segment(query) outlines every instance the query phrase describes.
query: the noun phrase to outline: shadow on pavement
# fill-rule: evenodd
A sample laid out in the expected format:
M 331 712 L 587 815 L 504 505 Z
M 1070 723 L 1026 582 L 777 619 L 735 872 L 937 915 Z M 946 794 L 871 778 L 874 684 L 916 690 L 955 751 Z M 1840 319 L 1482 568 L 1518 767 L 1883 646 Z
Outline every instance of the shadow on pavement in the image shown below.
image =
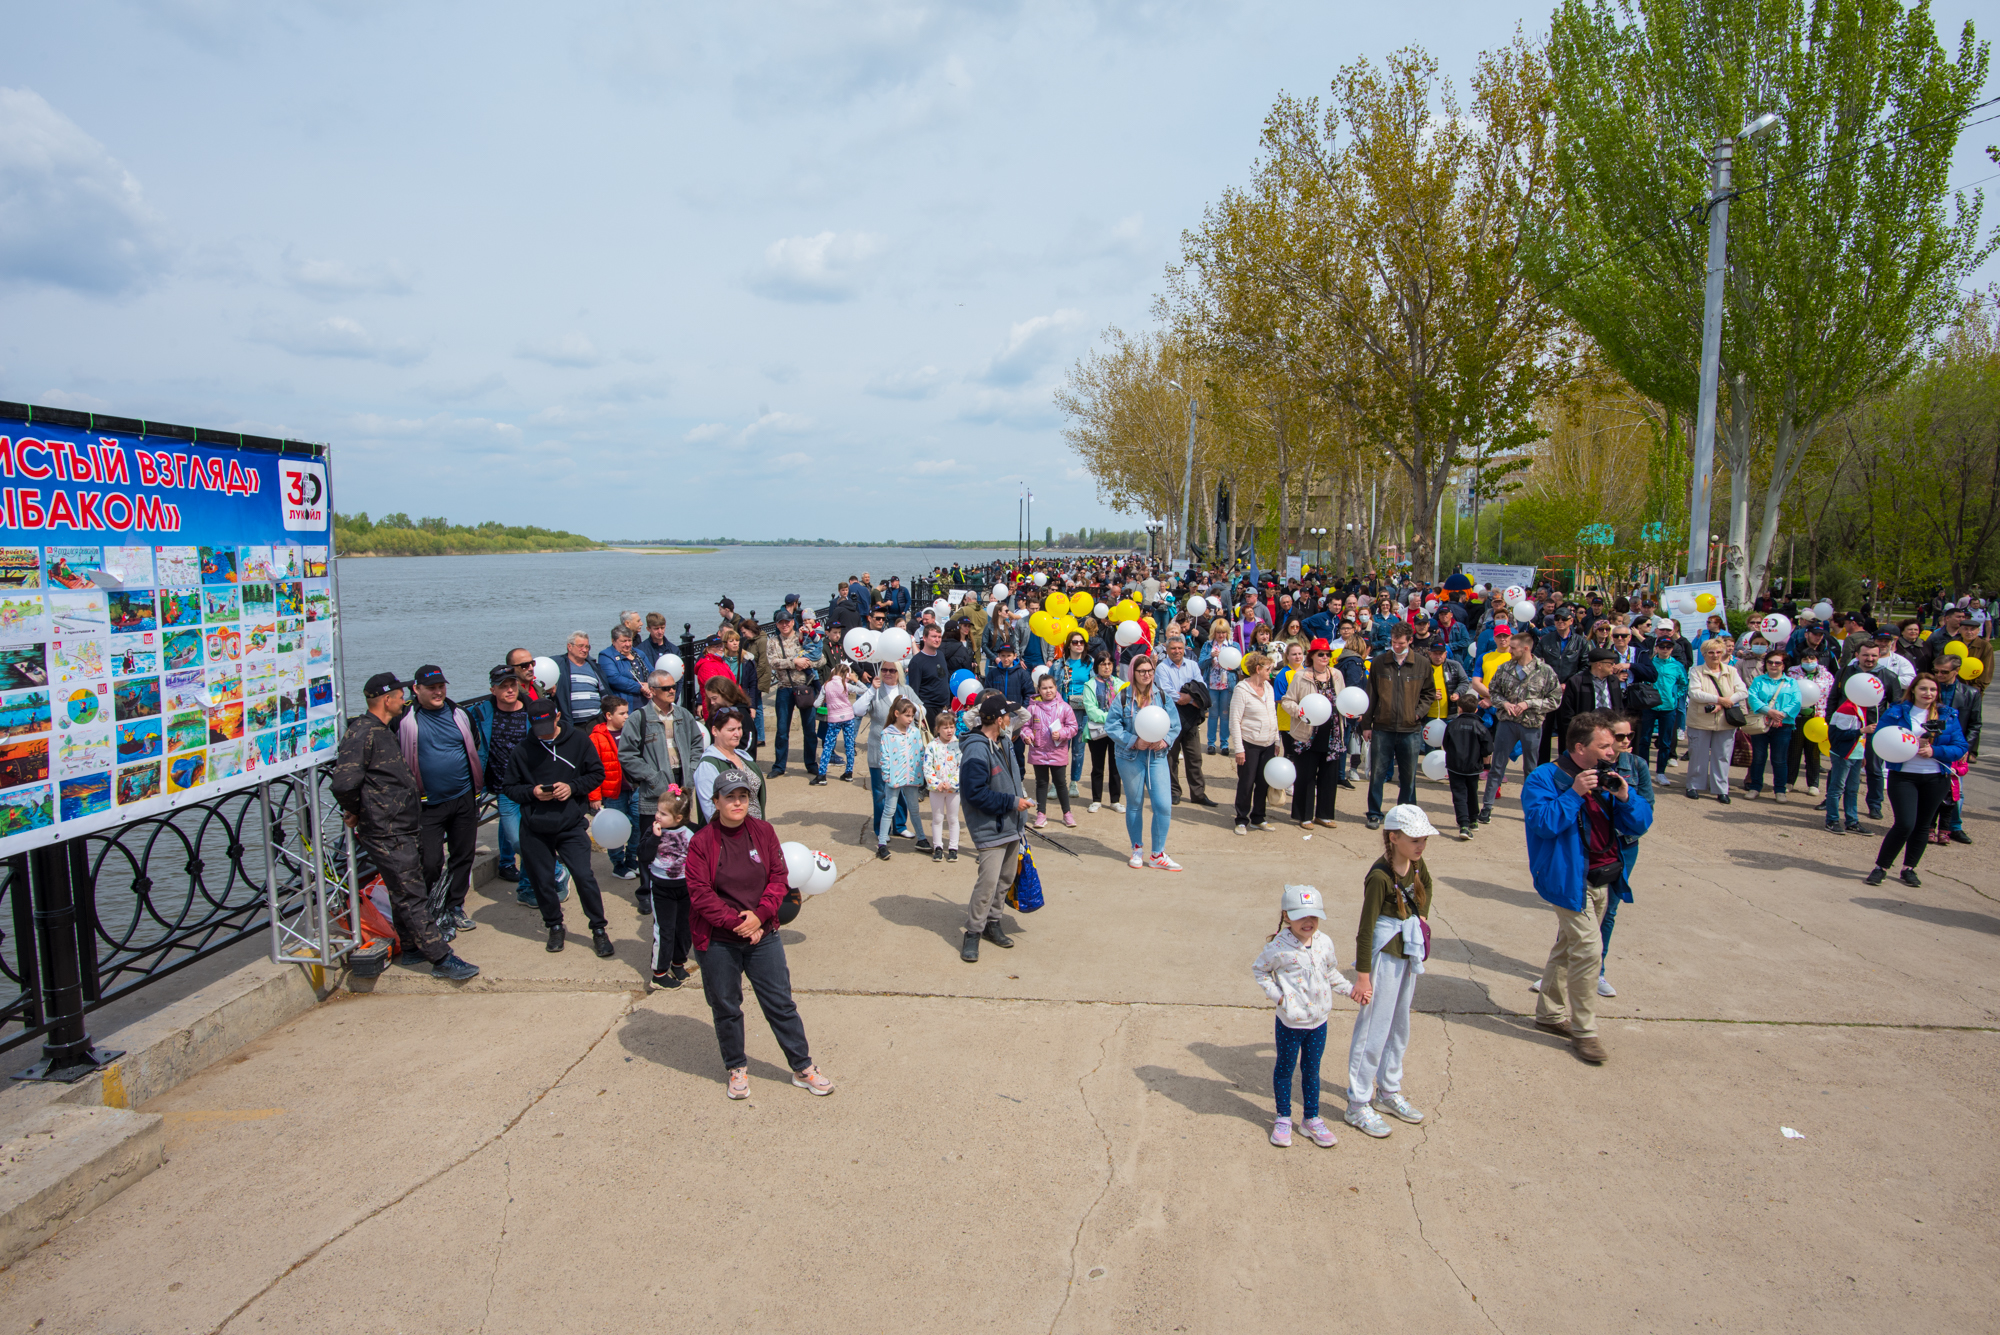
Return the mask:
M 1447 876 L 1439 878 L 1446 885 L 1466 895 L 1526 908 L 1542 909 L 1546 907 L 1545 901 L 1533 892 L 1462 877 Z
M 913 895 L 885 895 L 871 901 L 871 905 L 883 919 L 896 925 L 930 930 L 955 947 L 961 943 L 967 911 L 964 902 Z M 961 887 L 969 897 L 970 886 Z
M 636 1007 L 619 1030 L 619 1043 L 633 1055 L 686 1074 L 719 1081 L 725 1078 L 713 1025 L 689 1014 L 667 1013 Z M 752 1056 L 748 1062 L 751 1076 L 789 1083 L 791 1072 Z M 746 995 L 745 1026 L 764 1024 L 753 1000 Z M 690 980 L 696 989 L 699 1003 L 698 980 Z
M 1857 905 L 1945 927 L 1983 932 L 2000 936 L 2000 919 L 1987 914 L 1881 898 L 1858 897 L 1849 901 Z
M 1271 1108 L 1244 1094 L 1244 1089 L 1269 1088 L 1275 1046 L 1267 1042 L 1231 1047 L 1205 1043 L 1190 1044 L 1188 1051 L 1205 1062 L 1220 1078 L 1189 1074 L 1151 1064 L 1133 1069 L 1135 1075 L 1148 1090 L 1158 1092 L 1198 1115 L 1231 1116 L 1265 1128 L 1274 1114 Z

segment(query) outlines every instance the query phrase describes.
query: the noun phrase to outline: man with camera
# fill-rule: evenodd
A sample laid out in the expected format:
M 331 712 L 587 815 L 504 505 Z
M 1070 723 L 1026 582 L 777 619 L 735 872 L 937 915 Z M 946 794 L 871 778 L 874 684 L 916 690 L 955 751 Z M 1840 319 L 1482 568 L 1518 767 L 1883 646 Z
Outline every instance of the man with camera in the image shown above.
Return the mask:
M 1570 1040 L 1581 1060 L 1600 1065 L 1609 1056 L 1597 1034 L 1595 1018 L 1596 985 L 1602 957 L 1600 925 L 1611 895 L 1625 889 L 1620 839 L 1644 835 L 1652 822 L 1652 807 L 1617 774 L 1613 715 L 1592 710 L 1570 719 L 1564 736 L 1565 750 L 1552 763 L 1536 768 L 1523 787 L 1522 802 L 1531 875 L 1538 894 L 1555 908 L 1559 932 L 1540 983 L 1535 1024 Z

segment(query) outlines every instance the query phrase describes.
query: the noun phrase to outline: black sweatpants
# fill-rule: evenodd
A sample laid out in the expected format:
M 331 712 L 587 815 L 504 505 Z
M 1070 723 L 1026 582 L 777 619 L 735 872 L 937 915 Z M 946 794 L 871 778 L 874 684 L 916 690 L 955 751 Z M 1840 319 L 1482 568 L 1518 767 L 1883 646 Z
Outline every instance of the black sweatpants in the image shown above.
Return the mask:
M 1121 800 L 1122 782 L 1116 763 L 1115 752 L 1115 740 L 1108 737 L 1089 739 L 1088 744 L 1091 760 L 1091 787 L 1093 804 L 1105 801 L 1105 770 L 1109 770 L 1109 801 L 1114 804 Z
M 1482 795 L 1481 789 L 1482 777 L 1481 773 L 1463 774 L 1448 773 L 1456 823 L 1462 829 L 1470 828 L 1477 824 Z
M 691 948 L 690 902 L 685 879 L 654 880 L 649 872 L 643 874 L 650 884 L 655 928 L 651 960 L 654 977 L 662 976 L 670 965 L 685 967 Z
M 1805 787 L 1820 787 L 1821 764 L 1822 756 L 1817 744 L 1806 742 L 1803 733 L 1803 717 L 1792 730 L 1789 749 L 1789 762 L 1787 772 L 1794 786 L 1797 786 L 1800 773 L 1805 774 Z
M 419 859 L 418 836 L 400 835 L 372 838 L 364 835 L 357 839 L 383 879 L 390 900 L 393 922 L 404 950 L 416 952 L 433 964 L 445 958 L 450 951 L 437 929 Z
M 1264 765 L 1278 753 L 1277 745 L 1243 744 L 1242 749 L 1245 760 L 1237 775 L 1234 817 L 1236 824 L 1262 824 L 1265 820 L 1269 787 L 1263 776 Z
M 747 975 L 752 983 L 759 1006 L 794 1074 L 812 1065 L 803 1024 L 791 994 L 788 965 L 778 933 L 770 930 L 754 945 L 719 928 L 713 928 L 710 947 L 700 952 L 703 990 L 710 1007 L 725 1069 L 747 1067 L 742 999 L 742 979 Z
M 466 899 L 476 850 L 478 826 L 478 796 L 469 790 L 459 797 L 436 803 L 425 803 L 421 810 L 419 841 L 422 872 L 427 885 L 435 885 L 442 870 L 450 873 L 445 902 L 447 909 L 461 909 Z
M 1069 795 L 1065 784 L 1068 767 L 1067 763 L 1059 765 L 1046 765 L 1037 763 L 1034 767 L 1035 775 L 1035 796 L 1038 814 L 1045 814 L 1049 787 L 1053 784 L 1062 811 L 1066 814 L 1070 811 Z
M 545 926 L 551 928 L 562 925 L 564 920 L 555 877 L 555 868 L 558 858 L 569 872 L 590 928 L 594 931 L 606 925 L 602 896 L 591 865 L 591 843 L 586 824 L 579 818 L 573 825 L 551 835 L 539 835 L 524 822 L 520 832 L 521 861 L 536 895 Z
M 1336 783 L 1345 759 L 1344 754 L 1325 755 L 1324 742 L 1315 734 L 1305 747 L 1290 754 L 1296 769 L 1292 813 L 1294 821 L 1335 820 Z
M 1951 776 L 1947 773 L 1911 774 L 1903 770 L 1888 774 L 1887 794 L 1892 813 L 1890 828 L 1886 831 L 1875 861 L 1877 868 L 1890 868 L 1900 850 L 1905 868 L 1915 868 L 1922 859 L 1930 829 L 1942 804 L 1949 797 Z

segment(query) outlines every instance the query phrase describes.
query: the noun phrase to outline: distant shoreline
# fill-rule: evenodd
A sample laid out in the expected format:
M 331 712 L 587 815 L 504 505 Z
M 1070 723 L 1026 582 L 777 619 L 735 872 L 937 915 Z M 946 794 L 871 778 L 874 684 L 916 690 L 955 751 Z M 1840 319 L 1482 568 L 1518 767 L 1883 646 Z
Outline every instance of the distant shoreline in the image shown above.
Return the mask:
M 597 546 L 588 548 L 549 548 L 496 552 L 448 552 L 426 553 L 394 552 L 335 552 L 338 559 L 427 559 L 434 556 L 452 556 L 471 555 L 476 556 L 546 554 L 576 554 L 601 551 L 612 551 L 633 554 L 712 554 L 719 549 L 698 547 L 638 547 Z

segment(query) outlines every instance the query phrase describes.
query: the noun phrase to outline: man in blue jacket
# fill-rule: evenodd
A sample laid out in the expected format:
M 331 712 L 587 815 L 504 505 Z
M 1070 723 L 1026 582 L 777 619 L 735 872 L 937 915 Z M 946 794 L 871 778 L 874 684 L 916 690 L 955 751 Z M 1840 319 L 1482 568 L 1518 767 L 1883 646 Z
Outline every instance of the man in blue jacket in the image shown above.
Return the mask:
M 1559 939 L 1550 953 L 1540 985 L 1535 1024 L 1571 1040 L 1578 1057 L 1599 1065 L 1609 1057 L 1596 1031 L 1595 1005 L 1602 954 L 1600 927 L 1610 896 L 1625 890 L 1621 840 L 1646 834 L 1652 819 L 1652 807 L 1615 773 L 1617 752 L 1612 715 L 1593 711 L 1576 715 L 1567 726 L 1564 753 L 1532 773 L 1523 788 L 1522 803 L 1531 873 L 1537 893 L 1556 909 Z

